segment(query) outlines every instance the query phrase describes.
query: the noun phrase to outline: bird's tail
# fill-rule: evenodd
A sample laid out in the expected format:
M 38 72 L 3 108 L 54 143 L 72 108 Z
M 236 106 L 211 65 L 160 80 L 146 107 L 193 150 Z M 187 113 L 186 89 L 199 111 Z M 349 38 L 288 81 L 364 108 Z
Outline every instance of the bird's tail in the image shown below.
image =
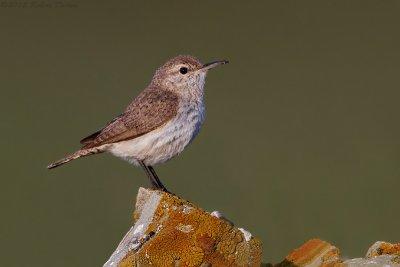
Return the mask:
M 90 155 L 104 152 L 105 151 L 97 147 L 94 148 L 84 149 L 83 149 L 76 151 L 76 152 L 66 156 L 66 157 L 62 159 L 52 163 L 46 167 L 49 169 L 52 169 L 62 165 L 76 159 Z

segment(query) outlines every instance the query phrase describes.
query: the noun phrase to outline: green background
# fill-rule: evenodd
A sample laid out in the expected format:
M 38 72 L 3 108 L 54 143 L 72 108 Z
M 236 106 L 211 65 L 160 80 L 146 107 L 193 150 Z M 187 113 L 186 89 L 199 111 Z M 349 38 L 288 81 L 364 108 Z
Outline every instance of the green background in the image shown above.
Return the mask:
M 170 190 L 210 211 L 219 210 L 228 218 L 263 240 L 265 262 L 278 262 L 291 250 L 310 238 L 319 237 L 337 245 L 346 257 L 362 256 L 375 240 L 400 241 L 399 223 L 400 147 L 399 139 L 400 1 L 240 1 L 165 1 L 140 3 L 131 1 L 75 2 L 76 7 L 0 7 L 0 19 L 1 161 L 0 224 L 1 266 L 99 266 L 105 262 L 131 224 L 131 214 L 138 187 L 148 185 L 143 171 L 107 154 L 89 157 L 50 172 L 44 168 L 47 164 L 79 148 L 79 139 L 96 130 L 116 115 L 147 85 L 156 67 L 177 54 L 193 54 L 205 62 L 217 59 L 229 59 L 231 63 L 209 72 L 206 85 L 207 118 L 200 134 L 181 156 L 157 168 L 160 176 Z

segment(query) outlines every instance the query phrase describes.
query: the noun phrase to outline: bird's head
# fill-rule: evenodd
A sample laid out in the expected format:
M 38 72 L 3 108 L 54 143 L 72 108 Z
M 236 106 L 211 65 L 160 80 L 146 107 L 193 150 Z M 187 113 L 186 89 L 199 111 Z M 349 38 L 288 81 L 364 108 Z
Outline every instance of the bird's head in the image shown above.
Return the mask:
M 157 70 L 152 79 L 152 84 L 163 87 L 163 88 L 174 91 L 176 93 L 181 94 L 190 93 L 195 90 L 199 91 L 203 91 L 205 79 L 207 71 L 219 65 L 229 63 L 225 60 L 215 61 L 207 64 L 203 64 L 196 58 L 192 56 L 180 55 L 169 60 Z

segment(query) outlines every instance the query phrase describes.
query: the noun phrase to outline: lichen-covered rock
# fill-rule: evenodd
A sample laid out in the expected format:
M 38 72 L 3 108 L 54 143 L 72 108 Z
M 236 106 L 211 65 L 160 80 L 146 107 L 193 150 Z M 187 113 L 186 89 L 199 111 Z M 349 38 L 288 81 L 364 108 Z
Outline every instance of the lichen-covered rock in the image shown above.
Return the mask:
M 191 203 L 176 196 L 155 190 L 139 188 L 134 216 L 136 223 L 127 233 L 116 250 L 104 266 L 203 266 L 261 266 L 261 242 L 255 238 L 247 231 L 241 228 L 236 228 L 227 220 L 220 216 L 218 212 L 209 213 L 202 210 Z
M 327 242 L 317 239 L 312 239 L 307 242 L 297 249 L 293 250 L 288 256 L 286 256 L 285 260 L 276 266 L 282 267 L 287 266 L 310 267 L 318 267 L 316 266 L 327 267 L 340 266 L 341 263 L 339 250 L 334 246 Z
M 364 258 L 341 260 L 339 249 L 327 242 L 319 239 L 309 240 L 300 247 L 294 250 L 279 264 L 261 264 L 261 242 L 252 236 L 250 232 L 242 228 L 237 228 L 218 211 L 206 212 L 191 203 L 176 196 L 159 191 L 140 188 L 137 196 L 136 207 L 133 217 L 136 222 L 127 233 L 113 254 L 104 266 L 138 267 L 147 266 L 169 266 L 188 267 L 192 266 L 207 267 L 243 266 L 284 267 L 395 267 L 400 267 L 400 243 L 394 244 L 380 241 L 371 246 Z
M 400 243 L 393 244 L 386 242 L 379 241 L 372 245 L 369 249 L 367 253 L 365 258 L 359 258 L 348 260 L 344 262 L 345 266 L 352 267 L 356 267 L 360 266 L 371 267 L 386 266 L 384 267 L 395 266 L 400 266 Z
M 317 239 L 312 239 L 293 251 L 286 257 L 284 261 L 278 264 L 269 266 L 282 267 L 286 266 L 295 267 L 390 267 L 395 266 L 400 267 L 400 243 L 394 244 L 379 241 L 369 248 L 365 258 L 360 258 L 350 259 L 345 261 L 341 260 L 339 250 L 334 246 L 324 241 Z
M 380 241 L 378 241 L 372 245 L 369 249 L 366 256 L 368 258 L 370 258 L 378 256 L 385 255 L 400 256 L 400 243 L 394 244 L 393 244 L 386 242 Z

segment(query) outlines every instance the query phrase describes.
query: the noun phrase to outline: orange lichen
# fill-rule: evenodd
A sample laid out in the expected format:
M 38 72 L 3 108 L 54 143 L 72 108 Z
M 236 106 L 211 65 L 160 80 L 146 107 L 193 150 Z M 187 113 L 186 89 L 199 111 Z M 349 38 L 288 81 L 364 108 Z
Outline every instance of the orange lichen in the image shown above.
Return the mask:
M 382 242 L 378 248 L 374 251 L 368 256 L 376 256 L 388 254 L 389 255 L 395 255 L 400 256 L 400 243 L 394 244 L 393 244 L 386 242 Z

